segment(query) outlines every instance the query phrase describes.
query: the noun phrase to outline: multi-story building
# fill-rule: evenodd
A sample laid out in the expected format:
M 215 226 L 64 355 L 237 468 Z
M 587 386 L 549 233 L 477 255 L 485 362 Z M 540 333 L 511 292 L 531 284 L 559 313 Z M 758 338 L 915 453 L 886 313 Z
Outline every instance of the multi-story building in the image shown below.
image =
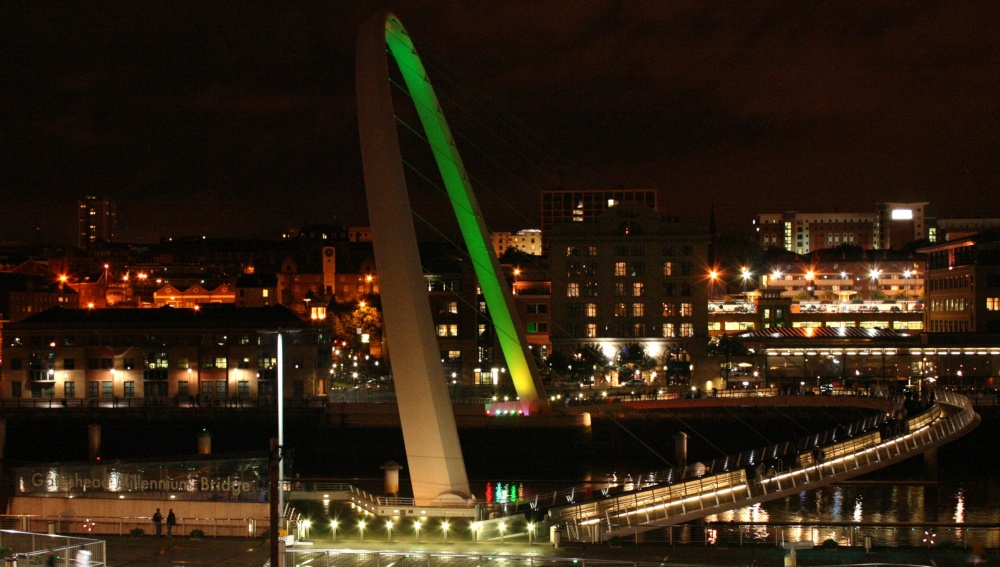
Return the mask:
M 509 232 L 492 232 L 490 235 L 491 239 L 491 243 L 495 253 L 498 257 L 503 255 L 508 249 L 513 248 L 530 255 L 540 255 L 543 253 L 542 236 L 542 231 L 535 229 L 525 229 L 512 234 Z
M 925 324 L 927 332 L 936 333 L 975 332 L 1000 333 L 1000 231 L 991 231 L 919 249 L 927 255 L 926 296 Z
M 551 228 L 556 225 L 571 222 L 596 223 L 601 215 L 606 209 L 625 203 L 635 203 L 644 205 L 655 211 L 657 210 L 657 191 L 653 189 L 621 189 L 617 190 L 546 190 L 541 193 L 541 229 L 543 234 L 548 235 Z
M 775 214 L 759 214 L 754 222 L 759 246 L 765 249 L 777 248 L 800 254 L 808 254 L 813 251 L 845 245 L 857 246 L 863 249 L 894 249 L 913 241 L 928 238 L 928 227 L 925 219 L 926 203 L 880 203 L 875 213 L 857 212 L 804 213 L 795 211 Z
M 99 242 L 109 243 L 114 241 L 117 222 L 116 203 L 107 197 L 87 196 L 78 201 L 77 209 L 78 219 L 78 247 L 86 249 L 92 248 Z
M 284 307 L 242 308 L 218 305 L 194 309 L 51 309 L 4 328 L 4 358 L 0 371 L 0 395 L 5 398 L 33 397 L 111 399 L 175 397 L 179 399 L 262 398 L 276 394 L 277 344 L 275 330 L 284 331 L 285 396 L 306 397 L 325 394 L 329 372 L 331 347 L 329 333 L 309 324 Z
M 552 350 L 569 356 L 580 347 L 597 343 L 608 356 L 616 356 L 626 344 L 637 343 L 643 345 L 650 356 L 665 363 L 669 357 L 687 357 L 704 349 L 707 342 L 706 259 L 710 237 L 705 226 L 667 219 L 650 208 L 636 203 L 624 203 L 606 210 L 595 223 L 571 222 L 554 225 L 550 233 L 552 286 L 551 307 Z

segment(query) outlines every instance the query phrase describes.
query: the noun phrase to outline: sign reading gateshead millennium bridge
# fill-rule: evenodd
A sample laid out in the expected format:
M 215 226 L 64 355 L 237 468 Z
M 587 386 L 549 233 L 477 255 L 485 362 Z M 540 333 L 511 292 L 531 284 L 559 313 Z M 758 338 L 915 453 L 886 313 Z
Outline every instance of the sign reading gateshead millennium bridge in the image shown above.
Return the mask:
M 21 467 L 14 469 L 17 496 L 53 497 L 116 498 L 126 497 L 210 501 L 266 502 L 268 493 L 268 461 L 265 457 L 247 459 L 200 460 L 165 462 L 98 462 L 82 465 Z

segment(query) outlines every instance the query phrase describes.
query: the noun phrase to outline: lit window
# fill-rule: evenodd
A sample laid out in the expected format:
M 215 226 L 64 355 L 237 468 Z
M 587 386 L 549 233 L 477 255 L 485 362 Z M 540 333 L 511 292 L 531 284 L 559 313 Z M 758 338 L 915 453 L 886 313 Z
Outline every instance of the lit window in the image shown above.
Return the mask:
M 692 323 L 681 323 L 681 337 L 694 337 L 694 327 Z
M 593 323 L 586 324 L 586 338 L 593 338 L 597 337 L 597 325 Z
M 681 316 L 688 317 L 693 315 L 693 303 L 682 303 L 680 311 Z
M 567 284 L 567 289 L 566 293 L 567 297 L 580 297 L 580 290 L 579 283 L 572 282 Z
M 671 338 L 676 337 L 676 329 L 674 323 L 664 323 L 662 328 L 663 332 L 663 337 L 667 338 Z

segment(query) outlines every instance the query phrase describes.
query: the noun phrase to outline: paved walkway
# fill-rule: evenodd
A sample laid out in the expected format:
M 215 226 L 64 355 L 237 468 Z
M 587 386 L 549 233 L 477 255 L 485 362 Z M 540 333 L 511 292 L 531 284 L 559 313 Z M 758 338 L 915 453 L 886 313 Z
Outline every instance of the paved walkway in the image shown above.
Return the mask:
M 575 557 L 590 559 L 604 559 L 664 565 L 703 565 L 741 567 L 784 567 L 784 551 L 773 547 L 723 547 L 640 545 L 624 544 L 620 546 L 572 544 L 555 549 L 548 543 L 527 544 L 510 542 L 475 543 L 460 541 L 447 543 L 403 541 L 388 543 L 381 541 L 371 542 L 318 540 L 310 548 L 337 547 L 354 550 L 366 550 L 453 553 L 496 555 Z M 268 541 L 261 539 L 219 538 L 192 539 L 188 538 L 153 538 L 107 537 L 108 567 L 199 566 L 203 565 L 261 567 L 269 558 Z M 862 548 L 843 548 L 830 552 L 819 548 L 797 552 L 798 565 L 806 566 L 883 563 L 945 567 L 969 567 L 970 552 L 966 550 L 917 549 L 905 548 L 879 549 L 867 555 Z M 1000 565 L 1000 553 L 993 549 L 986 554 L 987 565 Z

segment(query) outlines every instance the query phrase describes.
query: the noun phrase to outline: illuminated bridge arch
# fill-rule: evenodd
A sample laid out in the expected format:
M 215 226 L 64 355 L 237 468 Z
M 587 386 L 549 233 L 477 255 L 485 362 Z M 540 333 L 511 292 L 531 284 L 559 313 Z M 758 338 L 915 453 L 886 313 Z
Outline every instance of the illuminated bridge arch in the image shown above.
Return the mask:
M 415 498 L 419 501 L 450 495 L 468 497 L 469 487 L 440 359 L 440 353 L 423 278 L 393 110 L 386 47 L 400 69 L 419 116 L 471 258 L 522 408 L 525 414 L 547 408 L 537 369 L 528 352 L 524 328 L 515 321 L 512 296 L 489 240 L 487 229 L 462 161 L 436 95 L 410 37 L 396 15 L 380 13 L 367 20 L 360 29 L 357 48 L 357 96 L 364 175 L 375 256 L 379 274 L 383 311 L 405 444 Z

